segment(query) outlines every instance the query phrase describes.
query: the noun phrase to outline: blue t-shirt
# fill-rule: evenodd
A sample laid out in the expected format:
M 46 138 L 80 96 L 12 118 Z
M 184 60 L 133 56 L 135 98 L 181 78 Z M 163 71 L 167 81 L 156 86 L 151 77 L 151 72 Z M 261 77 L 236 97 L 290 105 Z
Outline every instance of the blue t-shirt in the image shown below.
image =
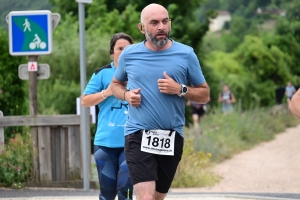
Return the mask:
M 226 104 L 230 104 L 232 103 L 227 103 L 227 100 L 231 100 L 232 99 L 231 92 L 229 91 L 225 92 L 221 92 L 221 96 L 223 100 L 223 102 L 221 103 L 228 105 Z
M 285 87 L 287 97 L 292 97 L 294 93 L 295 89 L 295 87 L 293 86 L 286 86 L 286 89 Z
M 186 101 L 184 97 L 180 97 L 176 94 L 172 94 L 172 95 L 161 93 L 158 88 L 158 79 L 164 79 L 164 71 L 175 81 L 178 83 L 187 85 L 188 82 L 195 86 L 205 83 L 205 79 L 202 73 L 198 59 L 192 48 L 172 40 L 172 46 L 166 50 L 162 51 L 152 51 L 145 47 L 144 42 L 128 46 L 123 51 L 119 58 L 118 65 L 115 75 L 116 80 L 123 82 L 130 81 L 130 90 L 141 88 L 141 105 L 138 107 L 131 106 L 129 103 L 129 112 L 127 121 L 125 127 L 125 136 L 141 129 L 149 130 L 156 129 L 168 130 L 173 129 L 183 135 L 183 127 L 185 123 L 185 116 L 184 114 Z
M 126 121 L 128 110 L 128 104 L 126 101 L 122 101 L 118 99 L 114 96 L 109 96 L 109 97 L 97 105 L 99 109 L 99 112 L 97 116 L 97 127 L 95 136 L 94 141 L 94 145 L 100 146 L 111 147 L 124 147 L 124 125 Z M 84 91 L 84 95 L 92 94 L 100 92 L 108 87 L 111 81 L 116 70 L 112 62 L 111 64 L 100 69 L 95 72 L 92 76 Z

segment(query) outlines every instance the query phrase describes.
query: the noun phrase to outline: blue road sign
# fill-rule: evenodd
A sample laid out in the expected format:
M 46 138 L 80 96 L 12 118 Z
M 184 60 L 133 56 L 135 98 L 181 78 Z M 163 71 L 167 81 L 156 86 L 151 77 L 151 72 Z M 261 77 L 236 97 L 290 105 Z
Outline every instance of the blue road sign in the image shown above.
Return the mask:
M 36 11 L 14 11 L 10 12 L 8 16 L 9 28 L 9 47 L 11 55 L 39 55 L 50 54 L 52 51 L 52 29 L 51 22 L 52 24 L 51 16 L 51 12 L 47 10 L 40 10 Z

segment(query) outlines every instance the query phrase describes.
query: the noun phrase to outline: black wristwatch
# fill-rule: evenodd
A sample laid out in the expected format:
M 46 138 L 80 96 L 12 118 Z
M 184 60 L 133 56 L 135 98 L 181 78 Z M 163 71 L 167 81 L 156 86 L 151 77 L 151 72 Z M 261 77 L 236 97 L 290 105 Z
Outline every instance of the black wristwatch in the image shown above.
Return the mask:
M 180 94 L 178 96 L 182 97 L 183 96 L 188 92 L 188 89 L 186 85 L 182 84 L 181 83 L 181 87 Z

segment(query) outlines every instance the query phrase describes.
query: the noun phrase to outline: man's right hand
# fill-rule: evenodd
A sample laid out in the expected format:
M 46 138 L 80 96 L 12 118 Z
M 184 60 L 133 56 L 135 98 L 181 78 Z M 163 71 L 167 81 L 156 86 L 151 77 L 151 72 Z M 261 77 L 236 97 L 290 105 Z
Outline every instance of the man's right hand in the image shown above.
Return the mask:
M 126 97 L 125 98 L 128 103 L 133 106 L 136 107 L 140 106 L 141 102 L 141 93 L 140 95 L 141 88 L 137 89 L 131 90 L 125 93 Z

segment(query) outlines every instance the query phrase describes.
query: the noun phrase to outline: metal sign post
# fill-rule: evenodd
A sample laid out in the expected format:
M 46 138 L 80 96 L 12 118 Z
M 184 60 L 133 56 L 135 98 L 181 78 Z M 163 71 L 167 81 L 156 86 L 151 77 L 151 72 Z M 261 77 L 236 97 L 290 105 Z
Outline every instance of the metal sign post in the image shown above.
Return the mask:
M 4 127 L 0 127 L 0 154 L 3 150 L 4 152 Z M 3 113 L 4 112 L 0 111 L 0 120 L 1 118 L 2 116 L 3 118 Z
M 90 153 L 88 137 L 88 119 L 87 117 L 88 113 L 87 108 L 86 108 L 81 105 L 81 124 L 82 144 L 83 166 L 83 184 L 84 188 L 82 189 L 87 190 L 86 191 L 90 189 L 90 176 L 89 172 L 90 160 Z M 92 0 L 76 0 L 77 3 L 78 1 L 79 24 L 79 28 L 80 50 L 80 67 L 81 93 L 82 95 L 86 86 L 86 62 L 85 41 L 85 7 L 84 3 L 92 3 Z
M 33 116 L 37 115 L 38 114 L 37 93 L 37 71 L 31 71 L 29 74 L 29 102 L 30 106 L 29 107 L 30 111 L 30 115 Z M 29 62 L 37 62 L 38 58 L 38 56 L 29 56 L 28 59 Z

